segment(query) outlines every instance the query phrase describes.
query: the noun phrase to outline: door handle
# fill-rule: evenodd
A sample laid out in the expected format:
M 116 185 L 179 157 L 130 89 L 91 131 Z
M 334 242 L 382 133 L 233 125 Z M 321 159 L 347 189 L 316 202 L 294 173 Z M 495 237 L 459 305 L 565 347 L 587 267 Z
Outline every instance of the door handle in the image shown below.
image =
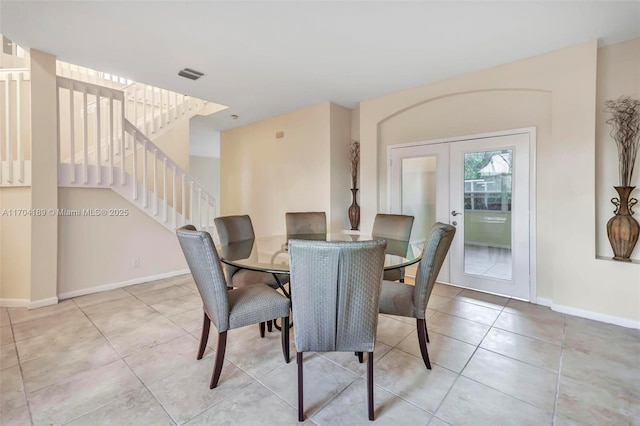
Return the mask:
M 451 213 L 452 215 L 453 216 L 462 215 L 463 213 L 455 211 L 454 209 Z

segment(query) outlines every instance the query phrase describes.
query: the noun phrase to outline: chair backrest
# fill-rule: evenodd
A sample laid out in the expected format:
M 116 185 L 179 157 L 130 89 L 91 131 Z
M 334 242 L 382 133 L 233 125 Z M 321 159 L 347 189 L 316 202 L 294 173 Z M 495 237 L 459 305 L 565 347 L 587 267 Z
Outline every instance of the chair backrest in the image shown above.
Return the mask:
M 218 217 L 213 220 L 217 230 L 221 245 L 225 246 L 231 243 L 242 242 L 247 242 L 248 247 L 252 247 L 252 241 L 255 237 L 254 230 L 250 216 L 246 215 L 234 215 L 230 216 Z M 226 274 L 230 284 L 233 275 L 241 269 L 230 265 L 225 265 Z
M 204 231 L 197 231 L 193 225 L 186 225 L 176 230 L 179 242 L 203 302 L 205 311 L 220 333 L 226 331 L 229 327 L 229 307 L 226 281 L 220 265 L 219 257 L 209 233 Z
M 313 351 L 339 351 L 372 352 L 375 344 L 380 294 L 384 264 L 386 241 L 380 240 L 357 242 L 335 242 L 300 240 L 290 240 L 289 245 L 292 307 L 295 326 L 294 333 L 296 347 L 298 352 Z
M 418 265 L 415 281 L 414 299 L 415 318 L 424 319 L 427 304 L 438 275 L 453 240 L 456 230 L 454 226 L 447 224 L 436 222 L 431 229 L 423 248 L 422 258 Z
M 215 224 L 221 244 L 225 245 L 229 243 L 251 239 L 255 238 L 254 230 L 250 216 L 246 215 L 235 215 L 231 216 L 218 217 L 213 220 Z
M 287 239 L 316 239 L 326 237 L 327 230 L 326 221 L 326 216 L 325 212 L 287 212 L 285 215 Z
M 382 238 L 408 242 L 409 241 L 414 220 L 413 216 L 393 214 L 376 214 L 372 231 L 372 236 L 375 238 Z

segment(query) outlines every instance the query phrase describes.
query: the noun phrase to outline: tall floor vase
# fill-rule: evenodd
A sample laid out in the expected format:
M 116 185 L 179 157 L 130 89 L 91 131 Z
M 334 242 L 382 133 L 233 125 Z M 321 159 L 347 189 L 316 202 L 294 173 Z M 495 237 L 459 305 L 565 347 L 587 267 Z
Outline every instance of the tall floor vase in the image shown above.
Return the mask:
M 360 208 L 356 201 L 356 197 L 358 189 L 356 188 L 351 189 L 352 195 L 352 203 L 348 211 L 351 228 L 351 230 L 358 230 L 359 226 L 360 218 Z
M 620 198 L 612 198 L 611 201 L 616 207 L 615 216 L 610 219 L 607 224 L 607 232 L 614 254 L 613 260 L 630 261 L 630 257 L 638 240 L 640 231 L 640 226 L 636 220 L 632 217 L 633 213 L 633 207 L 639 200 L 630 197 L 631 193 L 636 187 L 614 187 Z

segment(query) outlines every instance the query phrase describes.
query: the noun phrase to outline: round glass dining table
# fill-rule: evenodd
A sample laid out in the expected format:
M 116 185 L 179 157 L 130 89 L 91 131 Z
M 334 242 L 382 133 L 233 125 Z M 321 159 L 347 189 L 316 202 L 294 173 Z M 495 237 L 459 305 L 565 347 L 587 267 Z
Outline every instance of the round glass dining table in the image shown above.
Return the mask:
M 373 240 L 372 236 L 336 233 L 326 234 L 297 235 L 290 238 L 286 235 L 281 235 L 256 238 L 227 244 L 217 247 L 221 262 L 238 268 L 271 273 L 285 296 L 290 297 L 289 293 L 283 285 L 282 274 L 289 274 L 290 270 L 288 251 L 288 239 L 296 239 L 330 241 L 362 241 Z M 421 249 L 415 245 L 402 241 L 386 239 L 387 243 L 385 258 L 384 271 L 409 266 L 420 261 L 422 253 Z M 279 330 L 278 324 L 274 321 L 274 326 Z
M 288 251 L 288 238 L 285 234 L 246 240 L 219 246 L 218 251 L 222 262 L 239 268 L 276 274 L 288 274 L 290 270 Z M 384 270 L 390 270 L 405 267 L 416 263 L 421 259 L 422 251 L 418 246 L 402 241 L 386 239 L 387 243 Z M 334 241 L 361 241 L 372 240 L 372 236 L 337 233 L 326 234 L 298 235 L 290 239 Z

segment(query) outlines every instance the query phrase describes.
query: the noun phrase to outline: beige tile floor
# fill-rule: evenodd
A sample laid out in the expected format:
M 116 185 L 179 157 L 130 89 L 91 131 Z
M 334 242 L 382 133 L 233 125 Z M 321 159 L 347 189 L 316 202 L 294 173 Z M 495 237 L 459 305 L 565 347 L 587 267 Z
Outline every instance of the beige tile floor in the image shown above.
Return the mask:
M 260 340 L 256 326 L 230 331 L 224 369 L 217 390 L 208 390 L 215 345 L 215 330 L 209 341 L 211 347 L 201 361 L 195 361 L 201 323 L 201 303 L 191 276 L 182 276 L 67 300 L 57 305 L 33 310 L 0 308 L 0 425 L 39 425 L 60 424 L 83 425 L 148 425 L 199 424 L 275 425 L 296 424 L 296 363 L 283 363 L 278 332 Z M 427 312 L 433 370 L 426 370 L 421 360 L 413 319 L 380 316 L 376 349 L 375 380 L 376 424 L 405 425 L 640 425 L 640 332 L 633 330 L 563 315 L 532 304 L 437 284 Z M 366 392 L 365 369 L 351 353 L 305 354 L 305 397 L 307 424 L 332 425 L 370 424 L 366 416 Z

